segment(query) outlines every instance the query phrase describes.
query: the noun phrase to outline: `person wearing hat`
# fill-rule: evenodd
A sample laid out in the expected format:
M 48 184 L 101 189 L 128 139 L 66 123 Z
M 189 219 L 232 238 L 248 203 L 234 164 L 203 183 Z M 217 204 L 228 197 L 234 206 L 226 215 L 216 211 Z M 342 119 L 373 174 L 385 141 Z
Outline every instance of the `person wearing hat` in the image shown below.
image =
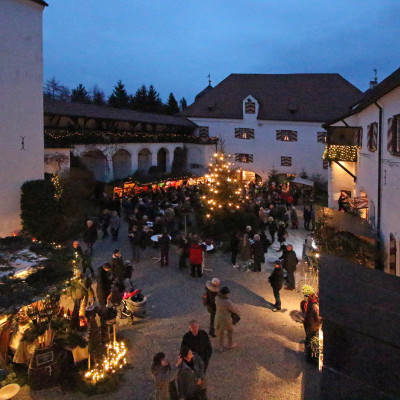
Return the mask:
M 281 310 L 281 306 L 280 291 L 282 289 L 283 283 L 283 271 L 282 264 L 280 260 L 276 260 L 274 263 L 274 269 L 268 279 L 271 285 L 275 299 L 275 303 L 274 308 L 271 310 L 275 312 Z
M 228 299 L 228 295 L 230 291 L 228 287 L 224 286 L 221 289 L 218 295 L 215 299 L 216 309 L 215 322 L 215 326 L 217 331 L 218 343 L 218 349 L 220 352 L 224 351 L 224 338 L 225 332 L 227 332 L 228 340 L 228 345 L 226 349 L 231 349 L 237 346 L 233 344 L 233 328 L 232 313 L 239 314 L 237 307 Z
M 214 323 L 215 319 L 216 309 L 215 299 L 219 292 L 220 281 L 218 278 L 214 278 L 210 281 L 206 281 L 205 292 L 205 306 L 207 307 L 207 311 L 211 314 L 210 315 L 209 336 L 216 337 L 215 332 L 215 328 Z

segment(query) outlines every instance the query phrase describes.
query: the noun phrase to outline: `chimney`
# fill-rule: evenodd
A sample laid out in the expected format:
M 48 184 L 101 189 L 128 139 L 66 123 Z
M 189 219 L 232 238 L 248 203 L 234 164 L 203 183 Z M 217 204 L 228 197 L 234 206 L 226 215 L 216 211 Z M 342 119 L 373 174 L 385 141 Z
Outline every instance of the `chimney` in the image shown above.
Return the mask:
M 378 84 L 377 79 L 370 81 L 370 89 L 374 89 Z

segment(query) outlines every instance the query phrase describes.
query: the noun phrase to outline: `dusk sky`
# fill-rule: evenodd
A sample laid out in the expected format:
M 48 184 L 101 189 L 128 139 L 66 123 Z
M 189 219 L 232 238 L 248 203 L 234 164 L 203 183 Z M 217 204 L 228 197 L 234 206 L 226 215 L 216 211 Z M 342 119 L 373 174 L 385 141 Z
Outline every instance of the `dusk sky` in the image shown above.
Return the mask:
M 96 83 L 108 96 L 119 79 L 123 81 L 128 92 L 133 94 L 143 84 L 153 84 L 164 102 L 172 91 L 178 100 L 183 97 L 191 104 L 195 95 L 208 85 L 207 74 L 211 73 L 212 85 L 216 85 L 231 73 L 338 73 L 362 90 L 366 90 L 374 75 L 373 68 L 378 69 L 378 80 L 381 81 L 400 66 L 400 26 L 398 19 L 400 8 L 399 0 L 221 0 L 150 0 L 146 1 L 128 0 L 47 0 L 49 5 L 44 12 L 44 81 L 53 77 L 71 89 L 81 83 L 89 90 Z

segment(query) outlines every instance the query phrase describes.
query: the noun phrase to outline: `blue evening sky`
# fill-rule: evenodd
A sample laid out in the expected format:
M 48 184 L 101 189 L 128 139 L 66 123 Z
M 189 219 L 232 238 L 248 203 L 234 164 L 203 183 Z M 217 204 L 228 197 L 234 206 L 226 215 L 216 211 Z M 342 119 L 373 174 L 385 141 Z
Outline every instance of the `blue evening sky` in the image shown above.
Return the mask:
M 366 90 L 374 74 L 373 69 L 377 68 L 379 82 L 399 67 L 400 0 L 190 0 L 45 0 L 49 3 L 44 12 L 44 79 L 55 78 L 71 89 L 82 83 L 88 90 L 96 83 L 108 96 L 119 79 L 123 81 L 128 92 L 133 94 L 142 84 L 154 86 L 165 102 L 171 90 L 177 99 L 185 97 L 190 105 L 196 94 L 207 86 L 207 75 L 211 72 L 212 86 L 216 85 L 231 73 L 338 73 L 362 90 Z

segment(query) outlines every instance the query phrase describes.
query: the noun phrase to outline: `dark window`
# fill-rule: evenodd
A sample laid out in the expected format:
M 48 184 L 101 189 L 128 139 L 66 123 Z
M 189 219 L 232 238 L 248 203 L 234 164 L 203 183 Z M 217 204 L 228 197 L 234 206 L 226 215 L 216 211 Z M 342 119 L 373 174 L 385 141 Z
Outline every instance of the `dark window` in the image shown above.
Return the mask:
M 288 141 L 292 142 L 293 141 L 297 141 L 297 131 L 289 130 L 276 130 L 276 140 L 284 141 Z
M 235 128 L 235 138 L 242 139 L 254 139 L 254 129 L 240 128 Z
M 281 156 L 281 166 L 292 166 L 292 157 L 286 156 Z
M 256 104 L 250 99 L 248 99 L 245 103 L 245 113 L 248 114 L 255 114 L 256 108 Z
M 253 154 L 237 153 L 235 155 L 235 161 L 245 163 L 253 163 Z

